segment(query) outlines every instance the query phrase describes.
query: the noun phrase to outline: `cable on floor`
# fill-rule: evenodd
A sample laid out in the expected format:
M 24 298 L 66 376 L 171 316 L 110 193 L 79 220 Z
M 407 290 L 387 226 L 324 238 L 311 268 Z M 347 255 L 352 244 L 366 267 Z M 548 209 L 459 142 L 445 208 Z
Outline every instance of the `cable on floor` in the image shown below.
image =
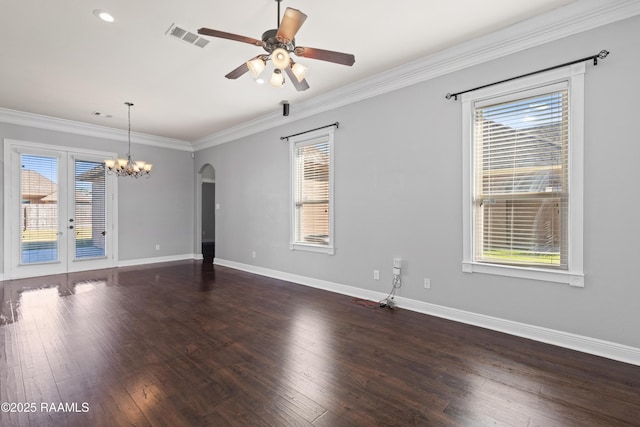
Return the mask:
M 402 286 L 401 277 L 398 273 L 393 278 L 392 284 L 392 288 L 388 296 L 384 300 L 379 301 L 379 305 L 381 308 L 386 307 L 393 309 L 396 305 L 394 298 L 397 290 Z

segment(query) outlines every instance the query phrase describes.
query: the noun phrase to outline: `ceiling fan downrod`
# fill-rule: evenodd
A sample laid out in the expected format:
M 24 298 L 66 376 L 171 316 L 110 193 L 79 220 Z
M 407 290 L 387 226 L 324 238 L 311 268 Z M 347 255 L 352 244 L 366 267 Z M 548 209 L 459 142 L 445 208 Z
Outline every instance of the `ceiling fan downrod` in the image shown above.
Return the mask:
M 282 0 L 275 0 L 277 3 L 277 20 L 276 27 L 277 29 L 280 25 L 281 20 L 280 17 L 281 16 L 280 9 L 280 4 Z

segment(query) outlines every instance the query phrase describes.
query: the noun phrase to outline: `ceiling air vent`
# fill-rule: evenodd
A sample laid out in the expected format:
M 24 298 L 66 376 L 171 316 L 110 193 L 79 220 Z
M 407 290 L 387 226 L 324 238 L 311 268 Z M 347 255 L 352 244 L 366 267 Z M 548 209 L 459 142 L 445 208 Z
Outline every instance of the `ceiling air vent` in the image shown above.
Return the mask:
M 165 34 L 181 40 L 189 44 L 197 46 L 203 49 L 210 41 L 201 37 L 195 33 L 187 30 L 173 23 L 170 27 Z

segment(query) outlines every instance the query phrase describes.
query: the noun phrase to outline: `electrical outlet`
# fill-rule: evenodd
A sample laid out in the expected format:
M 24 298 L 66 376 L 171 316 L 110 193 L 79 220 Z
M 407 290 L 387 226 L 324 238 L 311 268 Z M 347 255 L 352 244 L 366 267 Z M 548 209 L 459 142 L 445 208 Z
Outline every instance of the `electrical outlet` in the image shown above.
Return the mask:
M 256 253 L 254 250 L 252 253 L 252 258 L 256 258 Z
M 379 274 L 379 270 L 374 270 L 373 273 L 373 279 L 375 280 L 379 280 L 380 278 Z
M 160 245 L 158 244 L 155 245 L 155 250 L 158 251 L 160 250 Z
M 430 279 L 428 278 L 424 278 L 424 288 L 426 289 L 430 289 Z

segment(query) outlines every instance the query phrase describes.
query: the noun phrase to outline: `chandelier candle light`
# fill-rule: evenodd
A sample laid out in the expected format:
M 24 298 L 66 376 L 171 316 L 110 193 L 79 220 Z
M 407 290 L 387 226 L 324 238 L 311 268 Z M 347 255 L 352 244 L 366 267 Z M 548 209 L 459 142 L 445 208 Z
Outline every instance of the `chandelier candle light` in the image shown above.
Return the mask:
M 120 177 L 133 177 L 138 178 L 142 176 L 149 177 L 153 165 L 142 161 L 134 161 L 131 152 L 131 116 L 130 118 L 131 108 L 134 104 L 130 102 L 124 102 L 128 107 L 128 151 L 125 158 L 118 158 L 117 160 L 109 159 L 105 160 L 105 165 L 107 168 L 109 173 L 113 173 Z

